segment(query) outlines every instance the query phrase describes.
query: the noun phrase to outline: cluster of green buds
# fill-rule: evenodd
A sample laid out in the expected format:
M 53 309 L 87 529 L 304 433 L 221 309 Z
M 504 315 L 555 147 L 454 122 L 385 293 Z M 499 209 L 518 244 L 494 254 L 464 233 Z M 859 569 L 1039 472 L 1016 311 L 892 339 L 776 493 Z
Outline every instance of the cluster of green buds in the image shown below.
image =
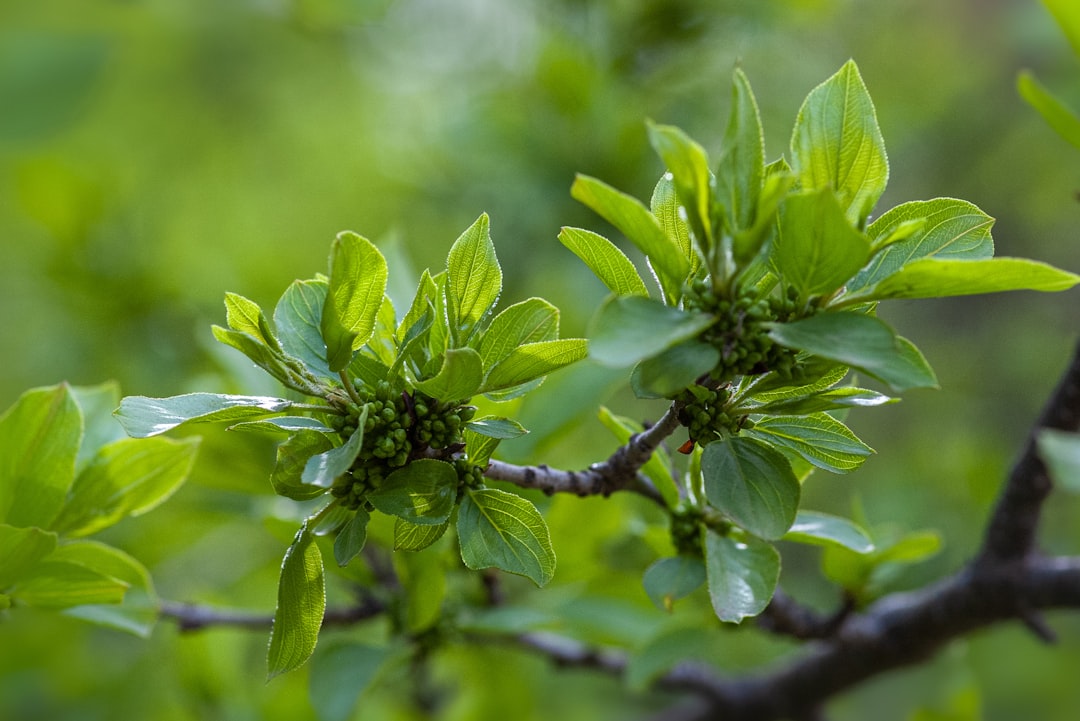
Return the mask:
M 694 505 L 682 503 L 673 509 L 670 516 L 670 531 L 672 542 L 678 554 L 700 558 L 704 555 L 701 536 L 701 525 L 703 519 L 701 509 Z
M 457 471 L 459 482 L 459 494 L 464 493 L 464 489 L 471 488 L 476 489 L 484 486 L 484 470 L 482 467 L 475 465 L 465 458 L 459 458 L 454 461 L 455 470 Z
M 753 423 L 744 415 L 733 415 L 728 412 L 726 404 L 730 396 L 725 387 L 712 388 L 701 385 L 694 385 L 682 392 L 676 401 L 681 404 L 678 413 L 679 422 L 688 429 L 691 448 L 693 443 L 705 444 L 714 440 L 737 433 L 742 428 L 749 427 Z
M 785 377 L 790 376 L 795 363 L 795 352 L 774 343 L 768 335 L 767 323 L 788 321 L 796 314 L 795 299 L 760 295 L 753 289 L 735 290 L 730 297 L 718 295 L 708 279 L 695 279 L 684 293 L 684 306 L 686 310 L 713 314 L 718 320 L 701 335 L 700 339 L 716 348 L 720 354 L 720 361 L 710 373 L 712 380 L 721 384 L 738 376 L 759 374 L 776 370 Z

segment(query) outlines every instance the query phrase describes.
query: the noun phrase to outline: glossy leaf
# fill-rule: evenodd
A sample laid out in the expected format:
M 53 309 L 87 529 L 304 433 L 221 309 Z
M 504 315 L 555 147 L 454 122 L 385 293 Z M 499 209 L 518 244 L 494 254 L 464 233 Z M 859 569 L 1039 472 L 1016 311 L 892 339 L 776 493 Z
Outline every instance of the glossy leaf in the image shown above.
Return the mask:
M 485 416 L 472 420 L 466 424 L 466 428 L 478 434 L 501 440 L 511 439 L 524 435 L 529 432 L 521 424 L 509 418 L 490 416 Z
M 326 345 L 329 370 L 336 373 L 349 365 L 353 352 L 359 349 L 371 338 L 385 292 L 388 274 L 385 259 L 372 242 L 356 234 L 347 231 L 338 234 L 331 247 L 329 285 L 320 320 L 321 335 Z
M 323 423 L 320 419 L 304 416 L 278 416 L 274 417 L 242 422 L 229 426 L 227 430 L 234 431 L 268 433 L 294 433 L 300 431 L 314 431 L 327 434 L 334 433 L 333 429 Z
M 379 487 L 368 494 L 367 499 L 380 511 L 416 524 L 439 525 L 446 521 L 453 510 L 457 496 L 458 476 L 454 466 L 446 461 L 422 458 L 413 461 L 389 474 Z
M 267 655 L 268 680 L 278 675 L 295 669 L 305 663 L 315 649 L 325 610 L 325 589 L 324 570 L 321 554 L 306 526 L 297 533 L 284 557 L 279 580 L 277 604 Z
M 717 194 L 726 211 L 733 235 L 752 226 L 764 178 L 764 138 L 758 108 L 749 81 L 741 69 L 737 68 L 733 75 L 732 103 L 728 123 L 722 143 L 722 152 L 716 178 Z M 735 253 L 746 257 L 745 251 Z
M 1039 454 L 1046 464 L 1054 482 L 1071 492 L 1080 493 L 1080 435 L 1052 429 L 1042 429 L 1037 436 L 1037 441 Z
M 203 393 L 192 393 L 168 398 L 152 398 L 141 396 L 128 396 L 123 399 L 115 415 L 130 437 L 143 438 L 160 434 L 185 424 L 224 421 L 236 421 L 278 413 L 286 410 L 294 403 L 288 400 L 270 397 Z
M 601 308 L 590 329 L 589 356 L 602 364 L 612 367 L 627 367 L 654 356 L 676 344 L 696 336 L 715 322 L 715 317 L 707 314 L 686 312 L 646 298 L 625 297 L 609 299 Z
M 314 498 L 326 492 L 327 488 L 304 483 L 303 474 L 309 459 L 332 449 L 333 445 L 329 437 L 322 433 L 314 431 L 298 431 L 277 447 L 276 462 L 271 474 L 271 483 L 276 493 L 294 500 L 306 500 Z
M 861 227 L 887 185 L 889 169 L 883 140 L 872 101 L 854 62 L 849 60 L 839 71 L 812 91 L 807 97 L 798 115 L 791 143 L 792 156 L 802 190 L 834 189 L 846 216 L 856 227 Z
M 489 231 L 489 217 L 483 213 L 454 243 L 447 258 L 447 292 L 452 304 L 452 316 L 461 327 L 470 327 L 476 324 L 496 302 L 502 288 L 502 272 L 497 259 Z
M 334 541 L 333 552 L 336 563 L 341 567 L 348 565 L 361 551 L 366 543 L 367 533 L 367 527 L 370 520 L 370 514 L 362 507 L 357 509 L 350 519 L 340 528 Z
M 391 655 L 389 649 L 343 640 L 335 640 L 321 648 L 313 657 L 308 691 L 311 704 L 319 721 L 345 721 L 354 718 L 360 695 L 372 684 Z
M 757 423 L 749 433 L 772 446 L 789 450 L 815 466 L 834 473 L 847 473 L 859 467 L 874 451 L 857 438 L 844 424 L 825 413 L 816 413 L 802 416 L 767 417 Z
M 1018 258 L 991 258 L 972 260 L 956 260 L 933 258 L 925 258 L 908 263 L 899 270 L 858 295 L 860 301 L 906 298 L 934 298 L 1022 290 L 1031 290 L 1051 292 L 1067 290 L 1080 282 L 1080 276 L 1037 261 Z
M 674 301 L 681 291 L 681 286 L 689 274 L 689 261 L 683 254 L 678 244 L 669 238 L 655 216 L 638 200 L 613 188 L 599 180 L 582 175 L 578 175 L 571 189 L 572 196 L 596 212 L 613 225 L 647 257 L 658 278 L 665 297 L 670 301 Z
M 455 402 L 469 399 L 478 392 L 484 380 L 484 369 L 480 354 L 471 348 L 453 348 L 445 352 L 440 370 L 434 377 L 414 383 L 417 388 L 430 396 L 444 402 Z
M 357 428 L 342 445 L 312 456 L 306 462 L 300 478 L 302 485 L 330 488 L 336 480 L 349 470 L 361 450 L 368 410 L 368 406 L 364 405 L 357 419 Z
M 710 503 L 740 527 L 759 537 L 766 539 L 778 539 L 786 533 L 794 521 L 800 497 L 800 486 L 791 469 L 789 462 L 777 451 L 760 441 L 747 437 L 737 436 L 706 445 L 701 458 L 701 467 L 706 495 Z
M 967 201 L 950 198 L 938 198 L 933 200 L 906 202 L 887 211 L 868 226 L 867 234 L 874 248 L 880 248 L 866 266 L 847 285 L 847 293 L 853 294 L 863 288 L 871 286 L 897 271 L 906 264 L 919 258 L 934 257 L 953 259 L 978 259 L 992 257 L 995 246 L 990 232 L 995 220 Z M 900 232 L 911 232 L 909 236 L 893 242 L 886 242 Z
M 420 551 L 430 546 L 440 539 L 449 527 L 449 521 L 436 525 L 411 523 L 398 517 L 394 525 L 394 549 L 405 551 Z
M 875 547 L 866 531 L 850 520 L 832 515 L 811 511 L 799 511 L 794 524 L 782 540 L 814 545 L 837 546 L 862 554 L 874 551 Z
M 0 591 L 8 588 L 26 574 L 41 561 L 52 553 L 57 546 L 58 538 L 56 534 L 36 527 L 19 528 L 6 524 L 0 524 Z
M 1057 134 L 1075 147 L 1080 148 L 1080 117 L 1072 110 L 1046 89 L 1030 72 L 1024 71 L 1018 76 L 1017 87 L 1022 98 L 1041 115 L 1044 120 Z
M 585 339 L 559 339 L 525 344 L 515 349 L 487 373 L 480 392 L 486 393 L 510 388 L 532 381 L 585 358 L 588 353 Z
M 495 317 L 484 333 L 478 348 L 485 369 L 489 370 L 503 360 L 518 347 L 525 344 L 557 339 L 559 323 L 559 310 L 541 298 L 531 298 L 506 308 Z
M 199 439 L 174 440 L 163 438 L 122 439 L 103 447 L 72 484 L 63 508 L 50 528 L 68 537 L 86 536 L 113 525 L 124 517 L 140 515 L 156 507 L 166 500 L 185 482 L 193 467 Z
M 768 415 L 805 415 L 827 411 L 847 409 L 857 407 L 874 407 L 893 403 L 899 400 L 874 391 L 848 386 L 795 396 L 754 407 L 753 412 Z
M 829 312 L 791 323 L 773 325 L 768 335 L 778 343 L 848 365 L 884 382 L 895 392 L 922 387 L 938 387 L 933 372 L 914 346 L 898 336 L 883 322 L 873 317 L 853 312 Z
M 772 258 L 778 273 L 784 283 L 797 289 L 801 298 L 832 293 L 839 288 L 865 264 L 869 257 L 869 241 L 850 224 L 831 189 L 827 187 L 820 190 L 789 195 L 781 208 L 779 231 L 772 253 Z
M 467 567 L 474 570 L 492 567 L 529 578 L 538 586 L 543 586 L 554 576 L 555 558 L 546 522 L 532 503 L 514 494 L 494 489 L 467 490 L 458 512 L 457 528 L 462 559 Z
M 274 313 L 274 321 L 282 348 L 286 354 L 301 361 L 310 372 L 319 377 L 337 379 L 337 374 L 331 371 L 328 366 L 326 344 L 322 336 L 321 319 L 329 285 L 324 280 L 297 280 L 292 283 L 278 301 Z
M 27 390 L 0 418 L 0 521 L 19 527 L 48 527 L 60 510 L 74 477 L 76 460 L 80 447 L 83 429 L 82 413 L 67 383 L 54 386 Z
M 772 545 L 751 537 L 735 538 L 731 535 L 722 536 L 712 531 L 706 531 L 704 542 L 708 590 L 714 611 L 722 622 L 740 623 L 744 618 L 759 615 L 770 602 L 778 582 L 780 567 L 780 556 Z
M 647 595 L 660 610 L 671 612 L 675 601 L 687 596 L 701 586 L 706 581 L 706 571 L 702 559 L 682 555 L 659 559 L 644 572 L 643 583 Z
M 625 254 L 609 240 L 591 231 L 570 227 L 563 227 L 558 236 L 561 243 L 583 261 L 602 282 L 615 294 L 621 296 L 633 295 L 648 296 L 649 292 L 633 264 Z
M 713 185 L 710 162 L 704 149 L 677 127 L 649 123 L 648 130 L 650 142 L 667 167 L 681 204 L 686 211 L 688 223 L 704 248 L 710 247 L 713 241 L 711 201 L 713 192 Z

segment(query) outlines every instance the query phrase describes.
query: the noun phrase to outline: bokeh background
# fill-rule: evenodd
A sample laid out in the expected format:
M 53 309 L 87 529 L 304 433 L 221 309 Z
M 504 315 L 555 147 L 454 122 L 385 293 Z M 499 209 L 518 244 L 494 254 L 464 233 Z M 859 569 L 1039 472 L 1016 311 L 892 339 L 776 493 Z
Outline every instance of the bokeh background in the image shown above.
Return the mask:
M 486 210 L 506 277 L 506 302 L 541 294 L 562 308 L 564 335 L 581 335 L 604 290 L 555 238 L 562 224 L 609 230 L 568 196 L 574 172 L 587 172 L 646 199 L 662 167 L 646 143 L 644 118 L 680 125 L 715 153 L 726 121 L 731 70 L 740 63 L 753 83 L 763 117 L 770 160 L 785 151 L 796 111 L 806 93 L 853 56 L 876 103 L 893 171 L 881 209 L 909 200 L 955 195 L 994 215 L 998 254 L 1032 257 L 1080 270 L 1080 155 L 1055 136 L 1015 94 L 1015 74 L 1026 67 L 1080 108 L 1080 67 L 1046 10 L 1036 0 L 775 0 L 764 2 L 673 0 L 41 0 L 0 3 L 0 408 L 34 385 L 119 381 L 125 394 L 170 395 L 196 390 L 275 393 L 240 357 L 214 347 L 208 327 L 223 320 L 223 292 L 239 292 L 270 308 L 289 281 L 325 270 L 329 241 L 344 228 L 376 240 L 391 259 L 393 293 L 409 293 L 420 268 L 440 265 L 453 239 Z M 913 587 L 959 566 L 975 547 L 1001 480 L 1080 333 L 1076 290 L 1060 295 L 1021 294 L 887 305 L 881 311 L 923 349 L 939 375 L 942 391 L 913 391 L 903 403 L 848 418 L 878 454 L 852 477 L 814 476 L 806 487 L 807 507 L 863 517 L 874 528 L 939 529 L 946 543 L 940 555 L 897 576 L 896 587 Z M 52 615 L 21 611 L 0 620 L 0 719 L 311 719 L 306 670 L 263 684 L 264 634 L 225 629 L 183 636 L 165 622 L 145 641 Z M 209 429 L 193 479 L 168 505 L 110 531 L 109 539 L 147 563 L 164 598 L 270 610 L 284 541 L 275 523 L 293 513 L 270 495 L 271 445 Z M 1080 712 L 1080 616 L 1052 615 L 1061 643 L 1052 649 L 1012 626 L 964 640 L 925 666 L 874 682 L 832 704 L 832 719 L 1074 720 Z M 639 502 L 559 499 L 546 507 L 561 565 L 553 585 L 525 602 L 556 613 L 584 637 L 638 649 L 656 634 L 699 622 L 702 602 L 670 618 L 653 610 L 640 587 L 640 572 L 654 557 Z M 435 682 L 448 693 L 443 719 L 623 719 L 647 716 L 668 701 L 586 673 L 558 673 L 543 662 L 507 648 L 457 645 L 438 656 Z M 615 375 L 586 366 L 553 378 L 521 412 L 534 434 L 505 447 L 510 458 L 574 467 L 599 459 L 615 445 L 593 416 L 598 401 L 636 419 L 655 417 L 658 408 L 632 400 Z M 746 671 L 791 649 L 752 633 L 717 631 L 707 659 L 727 669 Z M 837 604 L 837 593 L 819 578 L 817 553 L 785 548 L 784 584 L 822 609 Z M 408 667 L 366 692 L 358 719 L 422 719 L 407 702 Z M 1058 552 L 1080 552 L 1080 499 L 1056 496 L 1048 509 L 1043 544 Z

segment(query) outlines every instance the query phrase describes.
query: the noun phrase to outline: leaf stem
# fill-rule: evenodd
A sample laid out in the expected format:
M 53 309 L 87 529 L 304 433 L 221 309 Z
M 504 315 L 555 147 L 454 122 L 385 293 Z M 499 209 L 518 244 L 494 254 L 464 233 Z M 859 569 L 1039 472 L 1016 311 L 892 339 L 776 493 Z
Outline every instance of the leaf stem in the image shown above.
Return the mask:
M 300 403 L 295 403 L 289 406 L 289 410 L 295 410 L 326 413 L 337 415 L 345 415 L 345 412 L 341 409 L 329 405 Z
M 343 386 L 352 401 L 358 405 L 363 405 L 363 400 L 360 398 L 352 381 L 348 374 L 347 370 L 342 370 L 339 373 Z

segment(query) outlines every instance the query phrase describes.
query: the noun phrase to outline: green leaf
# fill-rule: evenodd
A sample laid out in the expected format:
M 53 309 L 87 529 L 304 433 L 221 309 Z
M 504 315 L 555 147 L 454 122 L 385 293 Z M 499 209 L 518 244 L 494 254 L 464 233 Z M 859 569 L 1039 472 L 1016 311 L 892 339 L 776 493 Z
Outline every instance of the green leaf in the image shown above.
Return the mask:
M 695 339 L 690 339 L 666 349 L 659 354 L 640 363 L 634 369 L 631 382 L 635 393 L 639 398 L 670 398 L 689 386 L 695 383 L 697 379 L 717 366 L 720 360 L 720 353 L 714 346 Z
M 444 602 L 447 597 L 447 576 L 443 554 L 437 553 L 412 554 L 397 554 L 394 560 L 404 591 L 405 630 L 411 634 L 417 634 L 435 626 L 444 614 Z
M 349 366 L 353 353 L 367 343 L 374 332 L 376 320 L 385 294 L 388 274 L 385 259 L 373 243 L 357 234 L 347 231 L 338 234 L 332 245 L 330 260 L 330 276 L 328 289 L 320 320 L 320 330 L 327 349 L 328 369 L 334 373 Z
M 771 540 L 781 538 L 791 526 L 796 516 L 801 490 L 788 462 L 780 453 L 759 440 L 738 436 L 705 445 L 701 460 L 706 495 L 710 503 L 740 527 L 759 537 Z
M 454 243 L 447 258 L 447 289 L 452 308 L 452 316 L 462 328 L 471 328 L 495 305 L 502 288 L 502 272 L 497 259 L 489 231 L 489 217 L 483 213 Z
M 466 423 L 466 428 L 478 434 L 492 438 L 505 440 L 519 437 L 528 433 L 527 429 L 514 420 L 502 417 L 492 416 L 485 416 Z
M 807 415 L 827 411 L 848 409 L 854 407 L 872 407 L 894 403 L 899 400 L 870 390 L 848 386 L 794 396 L 753 407 L 752 412 L 767 415 Z
M 442 537 L 449 526 L 449 521 L 436 525 L 410 523 L 397 517 L 394 528 L 394 549 L 405 551 L 420 551 L 432 545 Z
M 1076 55 L 1080 56 L 1080 8 L 1070 0 L 1043 0 L 1043 2 L 1065 34 Z
M 231 329 L 252 336 L 270 348 L 275 349 L 280 347 L 273 330 L 268 323 L 261 309 L 257 303 L 237 294 L 227 292 L 225 297 L 226 313 L 226 322 Z
M 706 581 L 706 569 L 700 558 L 681 555 L 659 559 L 644 572 L 643 583 L 647 595 L 660 610 L 672 612 L 674 602 L 690 594 Z
M 724 537 L 708 529 L 705 533 L 705 561 L 708 588 L 713 608 L 719 619 L 724 622 L 739 623 L 745 618 L 759 615 L 770 602 L 778 582 L 780 567 L 780 556 L 772 545 L 752 537 L 736 538 L 730 535 Z
M 1019 74 L 1017 82 L 1017 88 L 1022 98 L 1039 113 L 1047 124 L 1060 136 L 1075 147 L 1080 148 L 1080 117 L 1051 93 L 1027 70 Z
M 280 416 L 275 417 L 243 422 L 229 426 L 226 430 L 235 431 L 269 433 L 292 433 L 305 430 L 310 431 L 315 431 L 326 434 L 334 433 L 333 429 L 326 425 L 318 419 L 305 416 Z
M 821 190 L 790 194 L 781 208 L 779 233 L 772 252 L 772 259 L 783 282 L 797 289 L 801 298 L 831 293 L 839 288 L 865 264 L 869 257 L 869 243 L 864 235 L 851 226 L 831 189 L 825 187 Z
M 17 603 L 45 609 L 61 609 L 90 604 L 119 604 L 130 585 L 117 579 L 89 569 L 79 564 L 67 561 L 44 560 L 25 573 L 9 594 Z
M 807 96 L 797 118 L 791 144 L 792 155 L 802 190 L 832 189 L 839 195 L 840 204 L 851 224 L 861 227 L 886 187 L 889 171 L 883 139 L 877 121 L 875 109 L 855 63 L 849 60 L 837 73 L 816 88 Z
M 909 263 L 899 270 L 858 295 L 859 302 L 900 298 L 934 298 L 1022 290 L 1031 290 L 1053 292 L 1066 290 L 1080 283 L 1080 276 L 1037 261 L 1018 258 L 991 258 L 972 260 L 959 260 L 932 258 L 923 258 Z
M 82 470 L 100 448 L 107 444 L 125 437 L 123 429 L 111 413 L 120 403 L 120 393 L 118 384 L 111 381 L 94 386 L 84 387 L 73 386 L 68 388 L 82 412 L 84 424 L 84 431 L 76 462 L 76 473 Z
M 0 418 L 0 521 L 19 527 L 37 526 L 47 528 L 60 510 L 74 477 L 76 457 L 79 451 L 83 429 L 82 414 L 67 383 L 54 386 L 27 390 Z
M 559 310 L 542 298 L 531 298 L 506 308 L 495 317 L 483 334 L 478 349 L 485 369 L 490 369 L 506 358 L 515 349 L 524 344 L 557 339 L 559 324 Z
M 937 382 L 932 370 L 911 343 L 895 335 L 889 326 L 874 317 L 852 312 L 829 312 L 791 323 L 773 324 L 768 335 L 778 343 L 851 366 L 885 383 L 896 393 L 913 388 L 936 388 Z
M 442 365 L 438 373 L 432 378 L 414 383 L 417 388 L 430 396 L 444 402 L 455 402 L 469 399 L 479 391 L 484 378 L 483 362 L 479 353 L 471 348 L 455 348 L 445 351 Z
M 310 395 L 315 395 L 319 391 L 314 383 L 314 377 L 308 378 L 301 371 L 301 364 L 294 359 L 287 358 L 279 348 L 272 348 L 257 338 L 246 333 L 226 329 L 215 325 L 211 329 L 216 340 L 241 352 L 259 367 L 286 386 Z
M 905 535 L 893 544 L 885 546 L 875 552 L 873 559 L 876 564 L 889 563 L 896 563 L 911 564 L 925 560 L 935 555 L 940 551 L 942 544 L 941 536 L 938 532 L 930 530 L 912 532 Z
M 0 524 L 0 591 L 9 588 L 41 561 L 52 553 L 57 546 L 58 538 L 56 534 L 36 527 L 19 528 L 6 524 Z
M 554 576 L 555 558 L 546 522 L 532 503 L 514 494 L 494 489 L 467 490 L 458 512 L 457 528 L 462 559 L 467 567 L 474 570 L 492 567 L 529 578 L 538 586 L 543 586 Z
M 147 570 L 141 563 L 126 553 L 108 545 L 93 541 L 78 541 L 63 544 L 50 559 L 72 563 L 127 584 L 128 588 L 121 603 L 79 605 L 65 609 L 64 614 L 98 625 L 134 634 L 143 638 L 148 638 L 156 624 L 160 612 L 158 599 Z
M 486 393 L 515 387 L 545 376 L 554 371 L 586 358 L 587 352 L 587 345 L 584 339 L 569 338 L 524 344 L 516 348 L 500 362 L 488 371 L 480 391 Z
M 305 663 L 315 649 L 325 610 L 325 591 L 324 568 L 319 550 L 305 524 L 297 534 L 284 556 L 279 580 L 277 604 L 269 643 L 267 660 L 269 680 L 280 674 L 293 670 Z
M 500 443 L 501 439 L 494 438 L 476 433 L 466 426 L 463 432 L 463 437 L 466 447 L 467 459 L 471 465 L 484 469 L 488 466 L 491 458 Z
M 413 461 L 389 474 L 382 484 L 368 494 L 367 499 L 380 511 L 416 524 L 439 525 L 448 519 L 455 505 L 458 482 L 457 471 L 451 463 L 434 459 L 421 458 Z
M 773 234 L 777 220 L 777 212 L 794 183 L 795 179 L 786 163 L 782 159 L 766 167 L 763 187 L 759 193 L 753 222 L 749 227 L 736 233 L 732 241 L 732 253 L 737 265 L 743 269 L 744 282 L 754 282 L 756 277 L 765 274 L 766 265 L 758 255 L 766 242 Z
M 302 472 L 300 481 L 302 485 L 315 486 L 326 489 L 332 487 L 335 481 L 349 470 L 361 450 L 368 410 L 368 406 L 364 405 L 357 419 L 357 427 L 347 440 L 340 446 L 312 456 L 307 461 Z
M 609 240 L 591 231 L 570 227 L 562 227 L 558 237 L 561 243 L 583 261 L 602 282 L 614 293 L 619 296 L 638 295 L 647 297 L 649 292 L 633 264 L 622 251 Z
M 733 234 L 752 227 L 764 178 L 764 137 L 757 105 L 749 81 L 741 69 L 737 68 L 733 76 L 732 103 L 728 123 L 722 143 L 723 150 L 716 176 L 717 195 L 726 210 Z M 736 257 L 748 255 L 741 249 L 736 249 Z
M 937 257 L 953 259 L 976 259 L 992 257 L 995 246 L 990 232 L 995 220 L 969 202 L 950 198 L 939 198 L 927 201 L 913 201 L 891 208 L 867 227 L 867 234 L 875 251 L 870 263 L 847 284 L 847 294 L 854 294 L 863 288 L 872 286 L 892 274 L 911 261 L 927 257 Z M 909 232 L 908 236 L 895 238 Z
M 308 688 L 309 699 L 319 721 L 346 721 L 354 717 L 360 696 L 373 682 L 391 655 L 388 649 L 338 639 L 331 642 L 314 655 Z
M 303 480 L 303 474 L 309 459 L 332 449 L 334 445 L 327 435 L 316 431 L 299 431 L 277 447 L 276 463 L 271 474 L 271 483 L 276 493 L 294 500 L 308 500 L 326 493 L 326 488 L 307 484 Z
M 635 297 L 612 297 L 605 302 L 591 325 L 589 349 L 590 357 L 609 367 L 628 367 L 653 356 L 678 343 L 694 337 L 717 321 L 713 315 L 686 312 L 650 299 Z
M 185 424 L 224 421 L 235 421 L 282 412 L 290 408 L 294 402 L 288 400 L 269 397 L 219 394 L 199 392 L 165 398 L 152 398 L 140 396 L 129 396 L 123 399 L 115 415 L 130 437 L 145 438 L 163 433 Z
M 192 471 L 199 439 L 174 440 L 163 438 L 122 439 L 103 447 L 72 484 L 63 508 L 50 528 L 68 537 L 86 536 L 113 525 L 124 517 L 141 515 L 156 507 L 169 498 L 184 482 Z
M 367 354 L 368 348 L 359 353 L 355 354 L 346 371 L 351 376 L 361 384 L 373 389 L 377 387 L 381 381 L 387 380 L 390 376 L 390 368 L 381 361 Z
M 347 566 L 361 551 L 366 543 L 367 533 L 367 527 L 370 520 L 370 514 L 361 506 L 339 531 L 335 539 L 333 550 L 336 563 L 341 567 Z
M 874 545 L 865 530 L 848 519 L 812 511 L 799 511 L 794 524 L 782 540 L 814 545 L 843 547 L 856 553 L 865 554 L 875 550 Z
M 1045 462 L 1054 482 L 1064 488 L 1075 493 L 1080 493 L 1080 435 L 1052 429 L 1041 429 L 1036 437 L 1039 454 Z
M 625 687 L 634 692 L 647 692 L 657 680 L 669 671 L 682 664 L 706 667 L 710 663 L 715 664 L 723 658 L 723 650 L 727 644 L 728 637 L 718 628 L 695 624 L 695 625 L 664 629 L 651 637 L 630 658 L 624 676 Z
M 659 222 L 666 235 L 676 243 L 689 262 L 689 275 L 694 277 L 701 265 L 701 257 L 695 248 L 690 232 L 684 208 L 679 202 L 673 179 L 670 173 L 664 173 L 655 186 L 650 202 L 650 209 Z M 647 295 L 644 284 L 640 288 L 646 292 L 636 294 Z
M 767 417 L 756 424 L 749 434 L 768 444 L 791 451 L 816 467 L 835 473 L 847 473 L 859 467 L 874 451 L 857 438 L 846 425 L 823 412 L 801 416 Z
M 429 312 L 429 308 L 434 302 L 439 293 L 439 287 L 432 278 L 429 271 L 425 269 L 422 274 L 410 308 L 400 323 L 396 335 L 399 342 L 403 345 L 417 335 L 419 328 L 425 325 L 422 321 Z
M 689 262 L 676 241 L 669 238 L 655 216 L 638 200 L 613 188 L 599 180 L 578 174 L 571 189 L 572 196 L 596 212 L 615 227 L 645 255 L 657 277 L 666 299 L 673 302 L 680 296 L 682 284 L 689 274 Z
M 663 497 L 668 506 L 673 508 L 680 502 L 679 491 L 671 472 L 671 460 L 666 450 L 661 446 L 655 450 L 640 471 L 651 481 Z M 615 437 L 622 446 L 628 444 L 632 436 L 645 431 L 642 424 L 625 417 L 615 415 L 607 407 L 599 406 L 598 419 Z
M 329 284 L 321 280 L 297 280 L 292 283 L 278 301 L 274 313 L 274 322 L 280 337 L 281 346 L 286 354 L 301 361 L 310 372 L 319 377 L 337 379 L 337 374 L 331 371 L 328 366 L 326 344 L 322 336 L 321 321 Z
M 680 203 L 686 210 L 689 225 L 705 250 L 713 245 L 712 218 L 712 177 L 709 160 L 703 148 L 676 126 L 658 125 L 649 122 L 648 133 L 652 146 L 669 170 Z

